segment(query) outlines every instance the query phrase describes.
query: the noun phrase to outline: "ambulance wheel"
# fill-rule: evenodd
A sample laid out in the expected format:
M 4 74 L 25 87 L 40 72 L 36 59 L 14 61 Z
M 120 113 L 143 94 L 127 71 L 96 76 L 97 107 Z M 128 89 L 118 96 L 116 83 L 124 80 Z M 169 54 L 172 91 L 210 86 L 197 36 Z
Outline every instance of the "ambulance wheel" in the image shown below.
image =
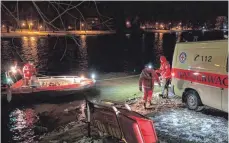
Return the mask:
M 201 102 L 201 101 L 197 92 L 193 90 L 189 90 L 185 93 L 186 101 L 186 107 L 187 105 L 188 109 L 198 111 L 200 110 Z

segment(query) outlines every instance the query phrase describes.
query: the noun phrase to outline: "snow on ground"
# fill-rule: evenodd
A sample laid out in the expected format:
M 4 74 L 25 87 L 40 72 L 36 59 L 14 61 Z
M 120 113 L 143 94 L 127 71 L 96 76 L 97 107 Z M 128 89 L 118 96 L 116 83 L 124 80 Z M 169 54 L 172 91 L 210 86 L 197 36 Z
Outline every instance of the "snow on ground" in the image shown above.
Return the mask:
M 199 112 L 191 111 L 187 109 L 171 109 L 171 110 L 159 113 L 152 117 L 151 117 L 154 122 L 154 124 L 159 135 L 168 136 L 169 136 L 193 142 L 212 143 L 227 143 L 228 141 L 228 122 L 225 118 L 208 115 Z
M 83 138 L 79 140 L 76 142 L 74 143 L 93 143 L 91 142 L 96 143 L 103 143 L 103 140 L 101 139 L 96 139 L 85 137 L 83 137 Z
M 159 95 L 160 92 L 153 94 L 153 98 L 152 101 L 153 105 L 149 106 L 151 105 L 147 104 L 147 109 L 144 109 L 142 97 L 133 98 L 133 99 L 127 101 L 126 103 L 129 104 L 132 110 L 144 115 L 152 115 L 158 112 L 166 111 L 172 108 L 174 109 L 176 108 L 180 108 L 184 106 L 181 100 L 181 98 L 172 96 L 168 96 L 173 98 L 169 99 L 162 99 Z

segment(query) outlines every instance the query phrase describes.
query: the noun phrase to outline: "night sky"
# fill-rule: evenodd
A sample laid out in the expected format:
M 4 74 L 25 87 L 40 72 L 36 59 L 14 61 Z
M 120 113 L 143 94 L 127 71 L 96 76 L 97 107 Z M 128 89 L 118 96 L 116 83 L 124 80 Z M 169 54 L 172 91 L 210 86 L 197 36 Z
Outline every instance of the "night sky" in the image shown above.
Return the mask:
M 212 19 L 212 17 L 215 17 L 220 15 L 227 16 L 228 14 L 228 2 L 224 1 L 225 2 L 206 2 L 208 1 L 200 2 L 162 2 L 164 1 L 159 2 L 155 2 L 151 2 L 99 2 L 103 5 L 107 5 L 107 9 L 113 8 L 112 9 L 112 11 L 117 12 L 119 8 L 124 10 L 125 15 L 137 15 L 137 14 L 142 18 L 152 18 L 160 20 L 199 20 Z
M 130 17 L 134 17 L 138 16 L 140 19 L 140 21 L 150 20 L 159 21 L 178 21 L 180 20 L 184 22 L 199 22 L 201 23 L 207 21 L 205 20 L 214 21 L 217 16 L 228 16 L 228 1 L 217 1 L 213 2 L 209 1 L 197 2 L 191 1 L 193 2 L 167 2 L 163 1 L 159 2 L 150 1 L 144 2 L 123 2 L 119 1 L 115 2 L 110 2 L 96 2 L 99 10 L 102 15 L 107 16 L 114 18 L 116 24 L 124 22 L 126 18 Z M 37 17 L 41 19 L 34 6 L 31 2 L 19 2 L 19 9 L 21 14 L 22 19 L 29 16 L 27 15 L 33 15 L 30 17 Z M 95 3 L 92 1 L 88 2 L 85 2 L 77 8 L 79 9 L 85 17 L 89 16 L 93 17 L 98 15 L 95 8 Z M 58 15 L 55 9 L 51 6 L 49 2 L 36 2 L 36 3 L 44 14 L 50 19 L 52 19 Z M 15 7 L 17 2 L 6 2 L 5 0 L 4 5 L 6 6 L 16 15 L 15 11 Z M 75 9 L 69 11 L 72 15 L 80 17 L 80 13 Z M 56 5 L 60 13 L 68 7 L 66 5 L 62 4 L 62 9 Z M 74 2 L 62 2 L 62 3 L 76 5 L 81 2 L 72 1 Z M 2 20 L 7 17 L 3 15 L 7 12 L 2 6 Z M 73 18 L 68 15 L 63 15 L 63 19 L 68 20 Z M 55 21 L 56 24 L 60 23 L 60 21 Z M 23 10 L 24 16 L 22 13 Z

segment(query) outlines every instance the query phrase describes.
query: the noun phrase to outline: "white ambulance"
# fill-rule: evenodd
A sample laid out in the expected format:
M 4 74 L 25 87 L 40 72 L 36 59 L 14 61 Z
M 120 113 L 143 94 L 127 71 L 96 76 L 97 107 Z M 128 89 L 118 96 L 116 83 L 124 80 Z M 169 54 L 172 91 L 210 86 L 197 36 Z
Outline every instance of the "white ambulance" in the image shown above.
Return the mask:
M 177 43 L 174 51 L 172 67 L 172 73 L 171 71 L 172 78 L 171 87 L 174 94 L 182 97 L 182 101 L 186 104 L 189 109 L 198 111 L 201 107 L 201 106 L 205 105 L 224 111 L 228 113 L 228 40 L 220 40 L 216 41 L 205 41 L 197 42 Z

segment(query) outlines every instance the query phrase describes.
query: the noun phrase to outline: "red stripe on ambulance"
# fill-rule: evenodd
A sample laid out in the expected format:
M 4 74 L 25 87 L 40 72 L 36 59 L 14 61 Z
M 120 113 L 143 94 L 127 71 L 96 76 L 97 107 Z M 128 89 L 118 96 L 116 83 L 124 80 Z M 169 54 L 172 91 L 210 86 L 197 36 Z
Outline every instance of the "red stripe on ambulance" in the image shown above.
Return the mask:
M 189 81 L 203 84 L 217 87 L 224 88 L 228 88 L 228 75 L 217 74 L 205 72 L 199 72 L 190 70 L 186 70 L 175 68 L 173 68 L 172 71 L 172 77 Z

